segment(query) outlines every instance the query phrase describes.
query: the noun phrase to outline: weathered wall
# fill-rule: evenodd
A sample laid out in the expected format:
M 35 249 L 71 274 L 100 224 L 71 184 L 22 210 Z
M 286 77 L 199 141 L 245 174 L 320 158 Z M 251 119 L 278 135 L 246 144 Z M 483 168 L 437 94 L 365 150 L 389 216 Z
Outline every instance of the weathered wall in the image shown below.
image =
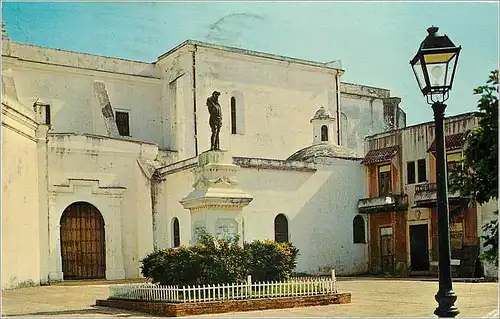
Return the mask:
M 196 82 L 197 128 L 199 152 L 210 149 L 210 128 L 208 122 L 209 116 L 205 100 L 216 90 L 222 92 L 219 98 L 223 115 L 223 126 L 221 130 L 221 148 L 230 149 L 234 156 L 246 156 L 284 159 L 299 149 L 311 144 L 311 136 L 312 128 L 309 121 L 320 106 L 328 108 L 332 114 L 336 114 L 335 85 L 336 69 L 328 69 L 245 55 L 201 47 L 196 48 Z M 236 114 L 244 119 L 239 122 L 242 134 L 231 134 L 230 105 L 231 96 L 235 96 L 237 105 L 243 105 L 244 114 Z M 189 105 L 188 110 L 193 106 Z
M 355 150 L 359 156 L 364 156 L 364 137 L 383 132 L 387 130 L 387 124 L 384 119 L 384 108 L 383 99 L 390 97 L 389 90 L 388 90 L 347 83 L 341 83 L 340 87 L 341 91 L 341 127 L 342 131 L 341 135 L 342 145 L 348 148 Z
M 331 269 L 336 269 L 337 273 L 341 275 L 360 273 L 367 270 L 367 245 L 361 244 L 353 244 L 352 221 L 356 214 L 357 199 L 363 194 L 363 172 L 358 162 L 344 161 L 340 160 L 331 168 L 321 167 L 314 173 L 249 169 L 242 170 L 238 179 L 242 181 L 241 189 L 255 197 L 251 204 L 244 209 L 245 227 L 245 240 L 249 241 L 259 238 L 274 239 L 274 218 L 280 213 L 284 214 L 289 220 L 289 228 L 290 240 L 300 251 L 296 272 L 321 273 L 326 273 Z
M 39 224 L 37 145 L 35 135 L 37 124 L 34 120 L 35 116 L 33 111 L 25 107 L 15 100 L 3 95 L 2 110 L 2 289 L 11 288 L 26 285 L 39 284 L 41 276 L 40 271 L 40 246 L 38 245 L 40 233 Z
M 179 219 L 180 235 L 180 241 L 181 245 L 191 245 L 191 221 L 190 212 L 181 205 L 179 201 L 186 196 L 193 190 L 192 185 L 195 183 L 193 169 L 188 168 L 174 172 L 163 177 L 164 179 L 160 186 L 160 192 L 157 194 L 158 198 L 157 227 L 157 240 L 158 248 L 163 249 L 173 247 L 173 239 L 172 222 L 174 217 Z
M 157 154 L 157 146 L 150 144 L 113 139 L 100 136 L 87 135 L 49 134 L 49 155 L 48 159 L 49 175 L 49 183 L 51 191 L 51 203 L 50 212 L 53 225 L 58 225 L 63 210 L 70 204 L 77 201 L 85 201 L 97 207 L 105 219 L 106 238 L 106 253 L 116 255 L 116 260 L 107 261 L 106 277 L 110 268 L 109 276 L 118 276 L 124 271 L 125 278 L 137 278 L 139 274 L 139 259 L 152 250 L 153 237 L 152 232 L 152 212 L 149 180 L 137 162 L 138 159 L 149 161 L 153 160 Z M 59 235 L 56 230 L 52 235 L 51 249 L 56 249 L 54 245 Z M 51 272 L 57 272 L 53 269 L 58 266 L 52 260 L 51 265 Z M 76 182 L 85 184 L 72 186 Z M 119 266 L 121 255 L 123 265 Z
M 38 47 L 10 42 L 11 54 L 1 56 L 5 68 L 12 68 L 13 75 L 19 99 L 23 103 L 30 106 L 37 100 L 50 105 L 51 109 L 52 131 L 66 133 L 89 133 L 107 135 L 103 114 L 94 92 L 93 81 L 104 81 L 113 110 L 129 111 L 130 131 L 131 138 L 153 142 L 162 146 L 161 125 L 159 107 L 161 95 L 161 80 L 154 77 L 154 66 L 150 64 L 96 56 L 59 50 Z
M 248 242 L 257 239 L 274 239 L 274 218 L 280 213 L 284 214 L 289 222 L 289 240 L 301 250 L 296 271 L 311 273 L 327 273 L 334 268 L 338 274 L 352 274 L 366 272 L 368 265 L 368 244 L 353 244 L 352 222 L 357 213 L 357 201 L 364 192 L 363 168 L 358 161 L 334 160 L 332 165 L 309 164 L 305 165 L 289 162 L 269 164 L 267 160 L 251 159 L 237 173 L 238 188 L 254 197 L 253 201 L 243 209 L 244 226 L 243 239 Z M 158 224 L 159 235 L 158 242 L 160 248 L 172 247 L 172 230 L 171 221 L 173 217 L 179 218 L 181 234 L 181 244 L 189 244 L 191 235 L 190 212 L 183 208 L 179 200 L 191 192 L 194 181 L 192 169 L 184 169 L 164 176 L 165 181 L 160 196 Z M 309 165 L 317 165 L 317 171 L 302 168 Z

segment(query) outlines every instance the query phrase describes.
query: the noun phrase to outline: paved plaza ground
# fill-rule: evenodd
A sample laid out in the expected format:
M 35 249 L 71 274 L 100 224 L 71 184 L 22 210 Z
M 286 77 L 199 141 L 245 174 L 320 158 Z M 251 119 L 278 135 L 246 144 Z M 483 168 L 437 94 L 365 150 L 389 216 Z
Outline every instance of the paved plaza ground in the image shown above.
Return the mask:
M 200 317 L 378 317 L 399 316 L 416 317 L 435 317 L 433 314 L 436 304 L 433 297 L 438 287 L 437 281 L 410 279 L 354 278 L 339 278 L 339 292 L 352 292 L 352 303 L 344 305 L 334 305 L 300 308 L 207 315 Z M 66 284 L 40 287 L 34 287 L 2 291 L 2 316 L 50 316 L 109 317 L 145 317 L 149 315 L 123 310 L 119 310 L 93 306 L 96 299 L 106 299 L 108 295 L 108 285 L 100 284 L 95 285 L 79 284 L 74 286 Z M 460 317 L 498 317 L 498 283 L 468 283 L 458 282 L 453 285 L 459 299 L 456 304 L 461 312 Z

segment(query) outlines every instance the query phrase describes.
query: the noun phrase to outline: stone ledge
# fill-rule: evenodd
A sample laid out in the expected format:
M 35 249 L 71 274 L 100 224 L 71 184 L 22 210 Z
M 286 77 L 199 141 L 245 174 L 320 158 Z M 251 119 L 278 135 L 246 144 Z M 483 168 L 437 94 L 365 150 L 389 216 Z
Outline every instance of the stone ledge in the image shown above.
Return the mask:
M 277 309 L 315 306 L 333 304 L 344 304 L 351 303 L 351 293 L 337 293 L 328 295 L 305 296 L 274 298 L 238 300 L 189 303 L 169 303 L 110 299 L 104 300 L 96 300 L 96 305 L 105 307 L 125 309 L 148 313 L 157 316 L 164 316 L 173 317 L 234 312 L 254 311 L 256 310 Z

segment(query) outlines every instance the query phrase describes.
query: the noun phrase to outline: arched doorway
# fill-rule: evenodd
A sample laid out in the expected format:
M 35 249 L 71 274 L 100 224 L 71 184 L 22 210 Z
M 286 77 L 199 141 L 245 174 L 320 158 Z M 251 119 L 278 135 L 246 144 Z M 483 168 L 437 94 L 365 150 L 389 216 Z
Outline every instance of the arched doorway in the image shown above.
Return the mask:
M 63 213 L 60 222 L 60 232 L 63 278 L 67 280 L 70 279 L 94 279 L 105 278 L 105 234 L 103 217 L 97 208 L 90 204 L 85 202 L 76 202 L 67 207 Z

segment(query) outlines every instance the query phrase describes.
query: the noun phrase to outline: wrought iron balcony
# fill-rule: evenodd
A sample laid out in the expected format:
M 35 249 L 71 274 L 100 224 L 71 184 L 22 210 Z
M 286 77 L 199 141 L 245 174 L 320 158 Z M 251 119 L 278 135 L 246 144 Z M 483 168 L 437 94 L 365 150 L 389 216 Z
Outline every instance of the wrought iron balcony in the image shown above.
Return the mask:
M 400 211 L 408 209 L 408 198 L 406 194 L 396 195 L 389 194 L 389 195 L 382 196 L 373 198 L 366 198 L 358 200 L 358 211 L 361 213 L 371 213 L 389 211 Z
M 413 207 L 435 207 L 437 198 L 437 183 L 428 183 L 415 185 L 415 190 L 414 203 Z M 456 202 L 454 203 L 462 202 L 466 202 L 468 199 L 461 197 L 459 193 L 449 193 L 448 196 L 450 202 Z

